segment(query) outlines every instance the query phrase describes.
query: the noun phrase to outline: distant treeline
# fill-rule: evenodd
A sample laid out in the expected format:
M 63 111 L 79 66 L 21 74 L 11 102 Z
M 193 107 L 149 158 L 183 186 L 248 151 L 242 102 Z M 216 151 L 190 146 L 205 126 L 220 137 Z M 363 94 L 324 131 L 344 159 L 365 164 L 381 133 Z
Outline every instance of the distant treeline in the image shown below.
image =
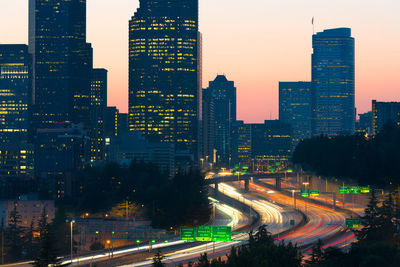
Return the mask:
M 207 188 L 199 171 L 193 170 L 186 173 L 177 173 L 174 177 L 170 177 L 169 173 L 163 172 L 156 166 L 152 164 L 133 161 L 129 166 L 121 166 L 117 164 L 111 164 L 101 167 L 91 167 L 84 170 L 80 173 L 75 184 L 74 196 L 64 200 L 62 204 L 69 210 L 76 213 L 91 213 L 106 212 L 110 211 L 113 207 L 122 202 L 129 201 L 141 206 L 145 208 L 145 213 L 152 221 L 154 227 L 168 228 L 172 226 L 177 226 L 196 223 L 205 222 L 209 219 L 210 211 Z
M 335 137 L 321 136 L 305 140 L 298 144 L 293 155 L 293 163 L 301 165 L 304 170 L 311 171 L 321 176 L 334 177 L 344 179 L 352 179 L 364 185 L 383 186 L 391 185 L 400 185 L 400 127 L 386 125 L 380 133 L 373 137 L 368 137 L 363 134 L 357 134 L 349 136 L 339 136 Z

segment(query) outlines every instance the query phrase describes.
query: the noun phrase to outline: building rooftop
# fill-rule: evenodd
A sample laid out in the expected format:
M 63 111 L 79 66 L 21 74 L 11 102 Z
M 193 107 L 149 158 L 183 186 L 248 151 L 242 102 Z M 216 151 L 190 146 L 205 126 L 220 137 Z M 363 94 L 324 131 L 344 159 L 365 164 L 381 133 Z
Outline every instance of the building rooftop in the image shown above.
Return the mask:
M 315 36 L 320 37 L 351 37 L 351 29 L 349 28 L 336 28 L 332 29 L 327 29 L 322 32 L 319 32 L 315 34 Z

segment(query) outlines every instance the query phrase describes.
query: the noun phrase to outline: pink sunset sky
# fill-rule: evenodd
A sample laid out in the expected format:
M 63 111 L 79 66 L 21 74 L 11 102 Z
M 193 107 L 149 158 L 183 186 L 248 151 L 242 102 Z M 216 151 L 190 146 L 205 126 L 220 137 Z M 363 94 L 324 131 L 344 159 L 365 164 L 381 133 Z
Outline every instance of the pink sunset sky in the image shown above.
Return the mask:
M 278 118 L 278 81 L 310 81 L 311 71 L 311 41 L 312 31 L 311 18 L 315 16 L 315 31 L 337 27 L 350 27 L 356 40 L 356 103 L 359 114 L 371 110 L 371 99 L 386 101 L 400 101 L 400 0 L 204 0 L 200 0 L 200 29 L 203 35 L 203 88 L 218 74 L 226 74 L 229 79 L 234 81 L 238 89 L 238 118 L 250 122 L 261 122 L 266 119 Z M 92 42 L 94 49 L 94 66 L 109 69 L 108 105 L 117 105 L 121 112 L 127 112 L 128 100 L 128 22 L 139 4 L 139 0 L 87 0 L 88 4 L 88 42 Z M 27 43 L 28 31 L 28 0 L 0 0 L 0 43 Z

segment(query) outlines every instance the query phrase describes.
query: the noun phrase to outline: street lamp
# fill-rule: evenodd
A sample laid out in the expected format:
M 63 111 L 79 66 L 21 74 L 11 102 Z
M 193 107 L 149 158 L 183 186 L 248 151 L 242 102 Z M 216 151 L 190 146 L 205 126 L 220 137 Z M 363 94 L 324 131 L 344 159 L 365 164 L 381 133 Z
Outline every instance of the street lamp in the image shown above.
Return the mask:
M 306 195 L 308 193 L 307 188 L 307 187 L 309 184 L 309 182 L 303 182 L 304 187 L 305 185 L 305 189 Z M 305 204 L 305 213 L 307 217 L 307 199 L 306 197 Z
M 74 219 L 70 220 L 67 219 L 66 222 L 70 224 L 70 232 L 71 236 L 70 241 L 70 251 L 71 265 L 73 261 L 73 226 L 75 222 L 75 220 Z
M 202 158 L 200 158 L 201 162 L 201 167 L 203 171 L 204 165 L 204 159 Z
M 295 191 L 296 190 L 292 189 L 292 196 L 294 205 L 294 209 L 296 209 L 296 204 L 295 195 Z

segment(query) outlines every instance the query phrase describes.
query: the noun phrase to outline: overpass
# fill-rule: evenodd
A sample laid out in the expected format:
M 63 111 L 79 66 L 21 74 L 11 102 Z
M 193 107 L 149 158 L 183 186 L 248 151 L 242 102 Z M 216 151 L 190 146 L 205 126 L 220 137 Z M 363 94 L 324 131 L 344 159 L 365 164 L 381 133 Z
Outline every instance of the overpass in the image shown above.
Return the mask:
M 220 183 L 238 181 L 245 181 L 245 191 L 248 192 L 249 190 L 249 181 L 251 180 L 266 179 L 275 179 L 276 181 L 275 185 L 276 189 L 277 190 L 281 190 L 281 182 L 282 178 L 294 177 L 298 177 L 299 173 L 287 172 L 279 172 L 275 173 L 254 173 L 234 175 L 215 175 L 211 178 L 205 180 L 205 183 L 211 185 L 209 184 L 214 184 L 216 192 L 218 192 L 218 184 Z

